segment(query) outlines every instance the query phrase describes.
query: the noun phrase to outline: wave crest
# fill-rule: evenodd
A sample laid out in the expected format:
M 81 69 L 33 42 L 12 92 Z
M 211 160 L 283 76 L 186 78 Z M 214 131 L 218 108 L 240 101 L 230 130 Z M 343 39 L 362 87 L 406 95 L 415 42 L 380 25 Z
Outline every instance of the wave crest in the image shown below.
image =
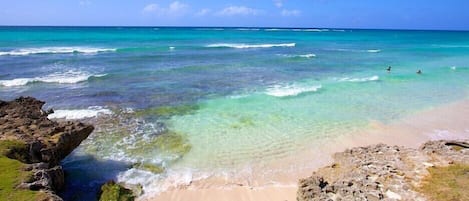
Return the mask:
M 307 54 L 294 55 L 286 54 L 281 54 L 281 56 L 292 58 L 312 58 L 316 57 L 316 55 L 312 53 Z
M 291 85 L 275 85 L 267 89 L 265 93 L 266 94 L 270 96 L 278 97 L 282 97 L 295 96 L 299 95 L 303 93 L 311 92 L 315 92 L 316 91 L 322 87 L 321 85 L 309 86 L 304 86 L 293 84 L 289 84 Z
M 27 78 L 18 78 L 10 80 L 0 80 L 0 86 L 8 87 L 21 86 L 36 82 L 52 83 L 67 84 L 72 84 L 82 82 L 87 80 L 92 77 L 102 77 L 108 75 L 106 74 L 91 74 L 87 72 L 75 71 L 71 70 L 64 73 L 54 73 L 43 77 Z
M 65 119 L 69 120 L 76 119 L 81 119 L 98 117 L 100 115 L 111 115 L 112 111 L 108 109 L 103 108 L 99 106 L 93 106 L 86 109 L 65 110 L 54 110 L 54 113 L 48 115 L 48 118 L 53 119 Z
M 234 48 L 238 49 L 253 48 L 263 48 L 282 47 L 295 47 L 296 45 L 296 43 L 290 43 L 272 44 L 244 44 L 226 43 L 218 43 L 214 44 L 210 44 L 205 47 L 214 48 Z
M 33 54 L 61 54 L 78 53 L 89 54 L 93 54 L 101 52 L 116 51 L 116 49 L 108 48 L 103 48 L 83 47 L 43 47 L 39 48 L 25 48 L 8 51 L 2 51 L 0 52 L 0 56 L 23 56 Z
M 330 49 L 328 50 L 335 51 L 346 52 L 363 53 L 363 52 L 370 53 L 378 53 L 382 51 L 379 49 L 369 49 L 365 50 L 355 49 L 348 49 L 338 48 L 336 49 Z
M 378 53 L 382 51 L 379 49 L 369 49 L 371 50 L 367 50 L 367 52 L 372 53 Z
M 309 32 L 327 32 L 331 30 L 328 29 L 292 29 L 292 31 L 296 31 Z
M 374 76 L 362 78 L 351 78 L 347 77 L 345 78 L 339 79 L 339 81 L 344 82 L 364 82 L 373 81 L 377 81 L 379 80 L 379 76 L 376 75 Z
M 257 28 L 238 28 L 235 30 L 242 31 L 258 31 L 261 29 Z

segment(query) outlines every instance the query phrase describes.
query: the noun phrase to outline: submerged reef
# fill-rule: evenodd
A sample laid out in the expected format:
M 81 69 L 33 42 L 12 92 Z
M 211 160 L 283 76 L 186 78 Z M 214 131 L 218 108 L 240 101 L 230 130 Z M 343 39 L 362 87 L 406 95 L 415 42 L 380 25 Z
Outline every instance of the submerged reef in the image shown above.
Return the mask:
M 414 149 L 397 146 L 390 146 L 383 144 L 349 149 L 334 155 L 335 163 L 330 166 L 319 169 L 311 176 L 299 181 L 299 188 L 297 192 L 297 201 L 327 200 L 468 200 L 467 190 L 469 167 L 469 140 L 459 141 L 442 141 L 431 141 L 424 144 L 418 149 Z
M 154 107 L 142 110 L 136 112 L 136 116 L 151 116 L 164 117 L 168 117 L 178 115 L 182 115 L 191 114 L 197 110 L 200 109 L 198 105 L 179 105 L 177 106 L 168 106 Z
M 64 174 L 60 161 L 73 151 L 95 128 L 91 125 L 85 124 L 76 121 L 56 122 L 48 119 L 47 115 L 54 112 L 52 110 L 46 111 L 42 110 L 43 102 L 31 97 L 21 97 L 10 102 L 0 101 L 0 172 L 2 180 L 0 184 L 0 197 L 9 200 L 63 200 L 54 193 L 60 191 L 64 186 Z

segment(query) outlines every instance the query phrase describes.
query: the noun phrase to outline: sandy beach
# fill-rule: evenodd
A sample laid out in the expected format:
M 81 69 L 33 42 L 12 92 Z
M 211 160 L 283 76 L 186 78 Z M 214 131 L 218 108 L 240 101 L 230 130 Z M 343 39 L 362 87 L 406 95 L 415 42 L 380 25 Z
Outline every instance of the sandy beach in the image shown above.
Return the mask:
M 192 182 L 187 186 L 181 186 L 176 189 L 172 189 L 164 192 L 158 195 L 141 197 L 140 200 L 146 200 L 161 201 L 166 200 L 183 201 L 187 200 L 196 201 L 246 201 L 250 200 L 263 201 L 291 201 L 296 200 L 297 180 L 308 176 L 316 169 L 329 164 L 332 160 L 331 156 L 333 153 L 343 151 L 348 148 L 383 143 L 390 145 L 397 145 L 416 148 L 422 143 L 429 140 L 450 139 L 458 139 L 469 138 L 469 99 L 460 101 L 428 109 L 406 117 L 394 122 L 386 124 L 371 120 L 368 130 L 341 136 L 332 140 L 331 139 L 325 140 L 313 150 L 309 150 L 273 164 L 277 169 L 284 165 L 286 170 L 292 170 L 286 173 L 274 175 L 267 178 L 260 172 L 253 171 L 252 176 L 248 179 L 244 180 L 228 180 L 221 178 L 210 178 Z M 304 161 L 308 167 L 300 166 L 296 171 L 293 164 L 300 164 Z

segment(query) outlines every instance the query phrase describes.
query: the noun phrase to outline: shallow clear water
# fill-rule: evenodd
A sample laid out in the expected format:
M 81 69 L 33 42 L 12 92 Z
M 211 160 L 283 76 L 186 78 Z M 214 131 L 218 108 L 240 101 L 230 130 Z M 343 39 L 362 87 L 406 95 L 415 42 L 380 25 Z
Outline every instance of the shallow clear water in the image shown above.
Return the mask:
M 56 109 L 56 117 L 78 118 L 96 124 L 96 130 L 78 149 L 63 162 L 69 181 L 64 197 L 69 200 L 92 199 L 99 184 L 111 178 L 131 184 L 140 184 L 147 193 L 162 191 L 172 184 L 187 183 L 199 177 L 245 171 L 256 164 L 277 161 L 311 147 L 319 139 L 327 139 L 366 128 L 370 120 L 390 122 L 424 109 L 469 97 L 469 32 L 419 31 L 281 29 L 146 28 L 95 27 L 0 27 L 0 98 L 9 99 L 22 95 L 34 96 L 47 101 L 46 107 Z M 165 170 L 157 173 L 135 163 L 162 166 Z M 392 72 L 386 72 L 387 66 L 392 66 Z M 419 68 L 424 72 L 420 75 L 415 73 Z

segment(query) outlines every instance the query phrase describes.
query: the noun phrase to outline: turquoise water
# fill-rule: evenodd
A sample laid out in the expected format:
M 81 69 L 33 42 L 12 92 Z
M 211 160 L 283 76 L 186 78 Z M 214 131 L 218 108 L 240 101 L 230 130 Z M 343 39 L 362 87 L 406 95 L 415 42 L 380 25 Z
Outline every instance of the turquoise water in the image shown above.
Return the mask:
M 34 96 L 47 102 L 46 107 L 55 109 L 54 118 L 80 119 L 96 125 L 96 130 L 78 149 L 63 162 L 69 179 L 64 195 L 67 200 L 90 200 L 102 182 L 113 179 L 137 186 L 141 184 L 146 194 L 157 193 L 171 186 L 214 175 L 228 175 L 232 172 L 248 172 L 259 165 L 282 160 L 304 150 L 310 150 L 319 139 L 330 139 L 367 128 L 370 121 L 391 122 L 424 109 L 467 98 L 469 90 L 469 32 L 313 29 L 220 28 L 35 27 L 0 27 L 0 99 L 12 99 L 18 96 Z M 163 171 L 149 171 L 148 166 L 163 167 Z M 420 75 L 415 73 L 419 68 L 424 72 Z M 384 70 L 392 65 L 391 73 Z

